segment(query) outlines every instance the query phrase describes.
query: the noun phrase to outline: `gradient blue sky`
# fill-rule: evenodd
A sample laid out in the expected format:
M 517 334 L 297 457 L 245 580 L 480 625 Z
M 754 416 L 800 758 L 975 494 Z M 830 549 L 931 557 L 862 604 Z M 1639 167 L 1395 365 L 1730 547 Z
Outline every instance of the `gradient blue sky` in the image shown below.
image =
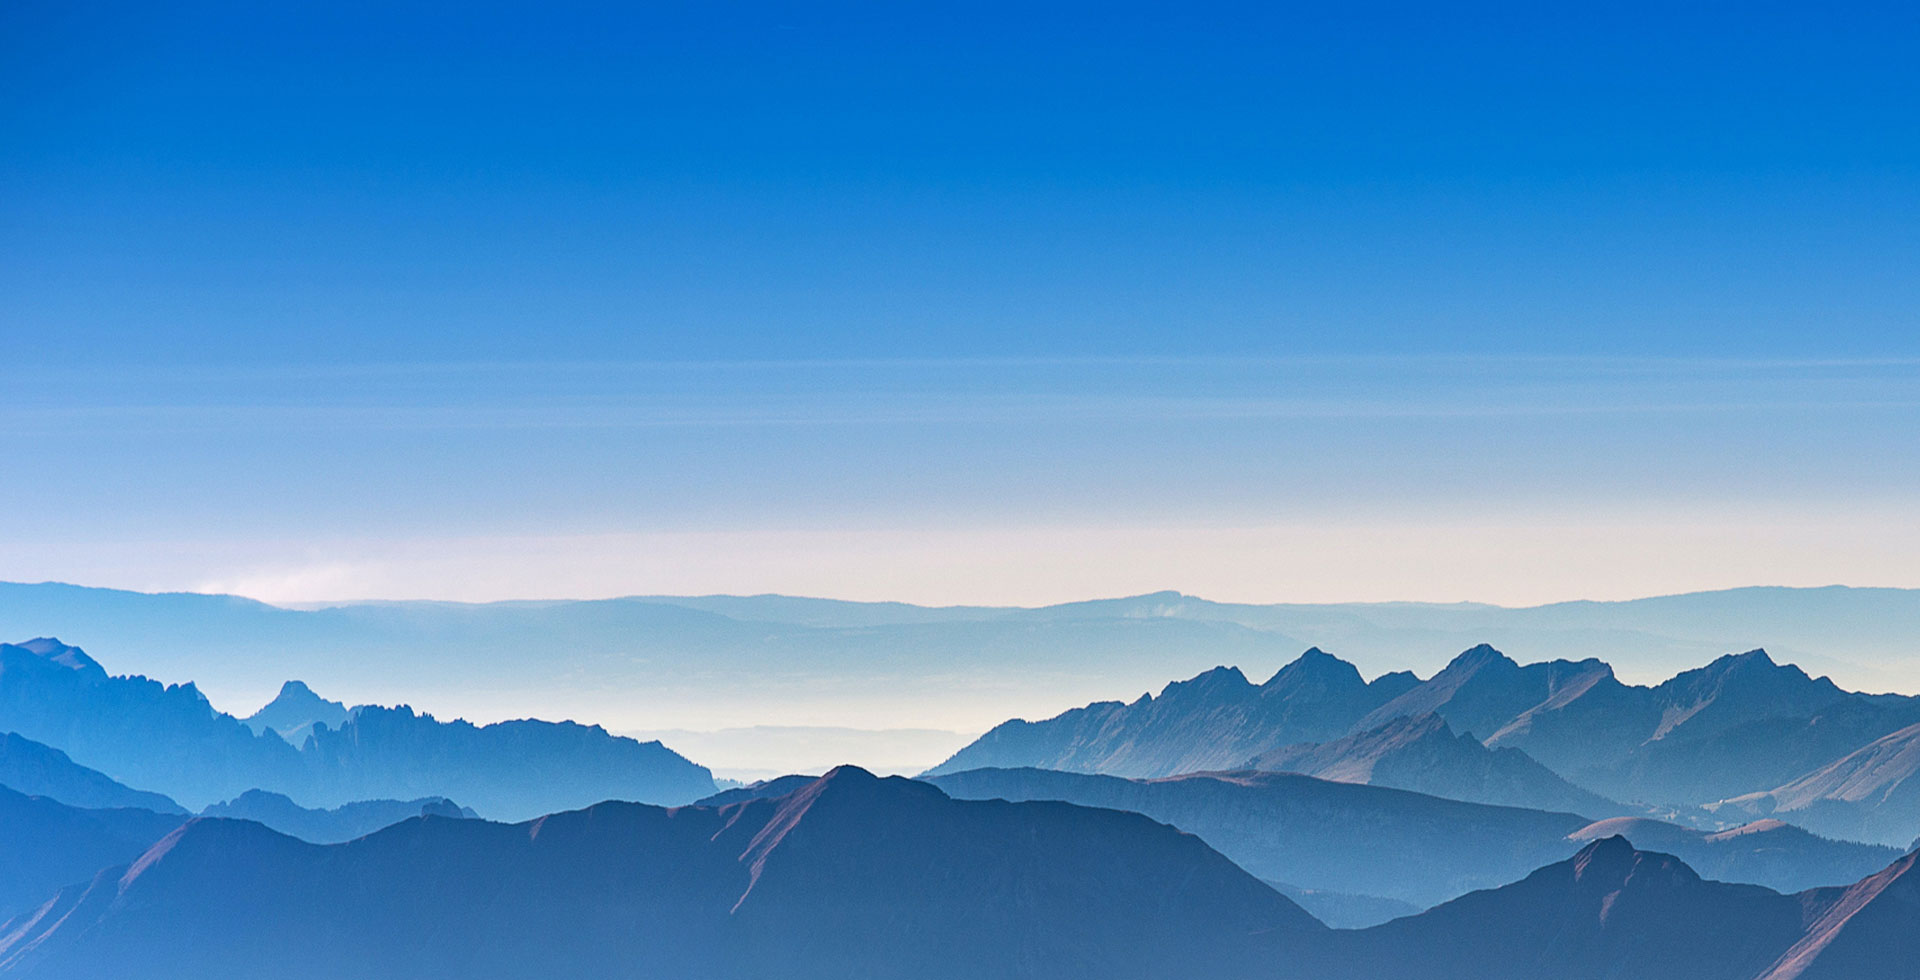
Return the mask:
M 25 1 L 0 11 L 0 443 L 13 477 L 0 486 L 0 578 L 240 591 L 275 599 L 781 591 L 939 601 L 1031 602 L 1170 587 L 1235 599 L 1466 599 L 1519 602 L 1770 582 L 1920 585 L 1920 328 L 1920 17 L 1910 5 L 1357 5 L 481 4 L 91 4 Z

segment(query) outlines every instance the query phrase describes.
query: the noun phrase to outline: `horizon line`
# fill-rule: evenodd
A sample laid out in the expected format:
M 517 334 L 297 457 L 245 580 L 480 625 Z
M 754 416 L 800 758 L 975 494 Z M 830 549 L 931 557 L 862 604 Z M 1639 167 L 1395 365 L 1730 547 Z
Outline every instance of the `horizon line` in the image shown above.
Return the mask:
M 1267 601 L 1221 601 L 1176 589 L 1098 596 L 1032 605 L 1010 605 L 971 603 L 924 603 L 893 599 L 866 599 L 778 592 L 626 593 L 604 596 L 538 597 L 468 600 L 425 597 L 369 597 L 278 602 L 235 592 L 185 589 L 147 589 L 93 585 L 52 579 L 34 582 L 0 579 L 0 587 L 52 587 L 155 597 L 182 596 L 237 599 L 277 609 L 298 612 L 366 605 L 448 605 L 473 607 L 522 604 L 576 604 L 637 601 L 782 599 L 866 606 L 896 606 L 936 612 L 954 610 L 1033 611 L 1170 596 L 1220 606 L 1287 607 L 1368 606 L 1468 607 L 1519 611 L 1577 604 L 1616 605 L 1663 599 L 1759 591 L 1819 592 L 1829 591 L 1920 593 L 1920 587 L 1834 583 L 1810 585 L 1755 584 L 1638 595 L 1612 599 L 1575 598 L 1515 605 L 1473 600 L 1376 599 L 1311 602 Z

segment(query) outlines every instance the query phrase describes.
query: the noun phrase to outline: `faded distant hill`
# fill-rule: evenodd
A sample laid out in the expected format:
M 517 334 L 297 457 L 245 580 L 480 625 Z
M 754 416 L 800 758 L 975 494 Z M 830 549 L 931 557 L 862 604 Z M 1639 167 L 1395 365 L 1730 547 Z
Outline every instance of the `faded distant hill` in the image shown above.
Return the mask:
M 59 636 L 90 649 L 111 650 L 122 669 L 151 676 L 193 678 L 220 707 L 244 718 L 294 676 L 351 703 L 413 703 L 440 714 L 492 720 L 526 715 L 589 718 L 618 731 L 817 723 L 821 716 L 863 719 L 864 727 L 981 730 L 1006 717 L 1043 717 L 1063 705 L 1127 698 L 1219 664 L 1236 664 L 1253 676 L 1269 676 L 1309 645 L 1336 650 L 1369 678 L 1407 668 L 1427 677 L 1454 652 L 1484 641 L 1535 660 L 1600 658 L 1632 683 L 1649 683 L 1730 652 L 1760 647 L 1852 690 L 1920 690 L 1920 592 L 1908 590 L 1755 588 L 1618 602 L 1580 602 L 1516 609 L 1467 604 L 1244 605 L 1166 593 L 1037 608 L 925 607 L 781 597 L 641 597 L 600 601 L 467 604 L 428 602 L 366 603 L 288 610 L 231 596 L 158 595 L 48 584 L 0 586 L 0 636 Z
M 284 795 L 258 790 L 251 790 L 232 800 L 207 807 L 200 816 L 253 820 L 281 833 L 312 843 L 337 843 L 354 839 L 414 817 L 433 816 L 473 820 L 477 815 L 471 810 L 442 797 L 423 798 L 408 801 L 390 800 L 359 801 L 328 809 L 303 808 Z

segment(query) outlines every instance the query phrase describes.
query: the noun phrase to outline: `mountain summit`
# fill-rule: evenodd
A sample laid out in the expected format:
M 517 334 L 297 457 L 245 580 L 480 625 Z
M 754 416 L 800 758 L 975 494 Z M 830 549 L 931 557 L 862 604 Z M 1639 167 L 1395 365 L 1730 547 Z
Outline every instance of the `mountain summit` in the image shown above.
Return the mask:
M 257 733 L 273 730 L 295 747 L 302 745 L 313 726 L 320 725 L 335 729 L 343 727 L 350 713 L 343 703 L 322 698 L 300 680 L 286 681 L 275 698 L 244 721 Z
M 1338 738 L 1365 714 L 1418 683 L 1410 673 L 1387 674 L 1368 684 L 1352 665 L 1312 647 L 1257 687 L 1234 667 L 1217 667 L 1187 680 L 1168 684 L 1157 697 L 1145 694 L 1132 703 L 1099 702 L 1041 722 L 1010 721 L 996 727 L 928 773 L 948 773 L 983 767 L 1014 768 L 1029 766 L 1144 777 L 1238 767 L 1254 755 L 1277 746 Z

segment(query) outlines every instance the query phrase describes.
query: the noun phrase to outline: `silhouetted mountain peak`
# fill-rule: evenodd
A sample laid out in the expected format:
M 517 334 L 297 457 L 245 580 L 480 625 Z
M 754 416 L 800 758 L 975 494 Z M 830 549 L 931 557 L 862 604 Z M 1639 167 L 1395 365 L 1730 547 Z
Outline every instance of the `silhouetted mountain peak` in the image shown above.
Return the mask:
M 1669 889 L 1699 881 L 1700 877 L 1689 865 L 1672 855 L 1636 849 L 1626 837 L 1616 834 L 1591 841 L 1569 861 L 1573 881 L 1581 888 L 1611 893 L 1629 889 Z
M 1593 840 L 1585 846 L 1572 858 L 1572 866 L 1576 880 L 1593 877 L 1622 876 L 1638 853 L 1626 836 L 1613 834 Z
M 850 764 L 843 764 L 834 767 L 822 775 L 819 780 L 823 785 L 854 786 L 864 786 L 879 783 L 882 779 L 861 766 Z
M 80 648 L 68 645 L 53 637 L 39 637 L 15 645 L 49 662 L 80 672 L 105 674 L 104 669 Z
M 1663 709 L 1662 721 L 1653 738 L 1664 738 L 1668 732 L 1697 718 L 1712 719 L 1706 725 L 1694 724 L 1691 729 L 1704 732 L 1759 718 L 1805 715 L 1847 695 L 1827 678 L 1812 678 L 1794 664 L 1777 665 L 1762 648 L 1738 654 L 1723 655 L 1703 667 L 1681 673 L 1653 690 Z
M 1782 665 L 1775 662 L 1762 647 L 1741 653 L 1722 655 L 1704 666 L 1694 670 L 1681 672 L 1668 682 L 1677 689 L 1702 690 L 1729 682 L 1771 677 L 1786 680 L 1813 681 L 1804 671 L 1792 664 Z
M 300 680 L 287 680 L 275 698 L 244 721 L 256 732 L 273 729 L 294 744 L 299 744 L 312 726 L 341 727 L 352 713 L 342 702 L 328 700 L 320 696 Z
M 1519 664 L 1489 644 L 1482 643 L 1464 651 L 1451 660 L 1442 673 L 1475 673 L 1491 668 L 1518 668 Z
M 1377 689 L 1387 698 L 1395 697 L 1418 686 L 1421 682 L 1418 676 L 1410 670 L 1402 670 L 1385 673 L 1377 677 L 1370 683 L 1369 687 Z
M 1221 699 L 1248 697 L 1259 691 L 1237 666 L 1222 666 L 1212 668 L 1184 681 L 1171 682 L 1163 689 L 1156 700 L 1163 702 L 1189 700 L 1211 701 Z
M 1365 682 L 1355 666 L 1316 647 L 1311 647 L 1294 660 L 1283 667 L 1261 686 L 1265 691 L 1285 691 L 1308 687 L 1319 690 L 1338 688 L 1365 688 Z
M 817 778 L 806 781 L 781 795 L 760 797 L 772 800 L 781 812 L 762 833 L 750 850 L 766 851 L 777 845 L 784 835 L 808 813 L 823 807 L 836 810 L 869 811 L 896 806 L 909 798 L 945 797 L 945 793 L 930 784 L 898 777 L 880 777 L 857 765 L 839 765 Z

